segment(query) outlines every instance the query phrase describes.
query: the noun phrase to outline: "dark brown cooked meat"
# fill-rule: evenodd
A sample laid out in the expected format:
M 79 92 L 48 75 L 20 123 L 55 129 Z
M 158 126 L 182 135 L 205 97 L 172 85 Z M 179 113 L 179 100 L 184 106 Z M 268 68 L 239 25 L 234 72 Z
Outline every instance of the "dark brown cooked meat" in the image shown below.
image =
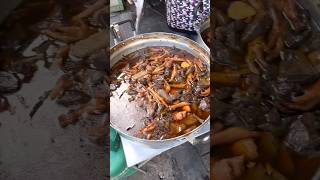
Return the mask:
M 313 26 L 308 10 L 302 8 L 293 0 L 264 0 L 232 1 L 217 0 L 214 5 L 217 24 L 211 29 L 213 35 L 211 52 L 213 57 L 211 76 L 214 91 L 211 101 L 214 111 L 213 123 L 211 132 L 211 144 L 214 152 L 211 159 L 212 163 L 211 175 L 217 179 L 311 179 L 320 165 L 320 158 L 319 154 L 320 146 L 320 125 L 319 121 L 320 93 L 319 49 L 320 45 L 318 28 Z M 246 13 L 246 7 L 253 8 L 257 12 L 251 17 L 234 19 L 229 11 L 231 6 L 242 13 Z M 235 35 L 235 24 L 245 24 L 237 30 L 239 34 Z M 242 159 L 236 165 L 234 159 Z M 300 169 L 308 164 L 308 168 Z M 238 47 L 243 48 L 237 51 Z

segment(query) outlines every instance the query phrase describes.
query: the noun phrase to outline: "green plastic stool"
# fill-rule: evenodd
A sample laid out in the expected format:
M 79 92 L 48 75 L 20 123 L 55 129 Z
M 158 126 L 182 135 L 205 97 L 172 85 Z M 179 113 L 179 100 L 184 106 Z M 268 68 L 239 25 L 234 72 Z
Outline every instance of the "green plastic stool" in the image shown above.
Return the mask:
M 136 171 L 136 169 L 132 168 L 128 168 L 126 162 L 124 152 L 122 146 L 120 137 L 118 133 L 111 127 L 110 128 L 110 177 L 115 178 L 127 177 L 135 173 Z

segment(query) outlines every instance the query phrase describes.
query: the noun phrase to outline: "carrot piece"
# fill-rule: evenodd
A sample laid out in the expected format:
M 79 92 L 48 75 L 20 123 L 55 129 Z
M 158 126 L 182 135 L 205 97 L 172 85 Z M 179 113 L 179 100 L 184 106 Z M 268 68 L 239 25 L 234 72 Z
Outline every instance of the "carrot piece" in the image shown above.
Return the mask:
M 255 160 L 258 156 L 259 155 L 257 149 L 257 145 L 255 143 L 253 138 L 248 138 L 246 139 L 242 139 L 237 141 L 232 144 L 232 151 L 233 155 L 238 156 L 242 155 L 243 156 L 248 160 Z
M 148 72 L 146 71 L 141 71 L 136 74 L 132 76 L 132 79 L 136 80 L 141 78 L 148 74 Z
M 190 64 L 186 62 L 182 62 L 181 65 L 182 68 L 186 68 L 190 67 Z
M 153 74 L 157 74 L 161 71 L 164 70 L 165 67 L 164 66 L 160 66 L 156 68 L 152 73 Z
M 171 94 L 175 94 L 177 90 L 178 89 L 174 88 L 170 87 L 170 92 Z
M 212 133 L 213 146 L 214 145 L 227 144 L 232 143 L 241 139 L 258 137 L 259 135 L 260 134 L 254 131 L 250 131 L 246 129 L 238 127 L 230 127 L 230 128 L 220 131 L 216 133 Z
M 164 99 L 159 95 L 157 95 L 159 94 L 152 89 L 153 88 L 148 87 L 148 89 L 154 97 L 154 98 L 159 100 L 161 103 L 167 107 L 168 107 L 168 105 Z
M 173 69 L 169 82 L 173 81 L 173 80 L 175 77 L 177 73 L 177 68 L 175 64 L 174 63 Z
M 154 122 L 152 123 L 151 123 L 144 128 L 143 127 L 142 132 L 149 132 L 155 129 L 156 125 Z
M 178 121 L 182 120 L 186 117 L 187 113 L 186 111 L 179 111 L 181 112 L 177 112 L 173 113 L 173 119 L 174 121 Z
M 186 84 L 184 83 L 180 83 L 178 84 L 170 84 L 170 87 L 175 88 L 176 88 L 180 89 L 185 88 Z
M 209 96 L 210 94 L 210 87 L 200 93 L 201 96 Z
M 193 84 L 192 80 L 193 82 L 193 77 L 194 77 L 193 73 L 191 73 L 187 75 L 187 81 L 188 85 L 192 85 Z
M 183 110 L 187 112 L 191 112 L 191 109 L 189 105 L 185 106 L 183 106 L 182 109 Z
M 169 93 L 171 89 L 171 88 L 167 81 L 165 79 L 164 84 L 164 88 L 167 93 Z
M 187 102 L 181 102 L 170 106 L 169 107 L 170 110 L 175 110 L 175 109 L 189 105 L 191 104 Z

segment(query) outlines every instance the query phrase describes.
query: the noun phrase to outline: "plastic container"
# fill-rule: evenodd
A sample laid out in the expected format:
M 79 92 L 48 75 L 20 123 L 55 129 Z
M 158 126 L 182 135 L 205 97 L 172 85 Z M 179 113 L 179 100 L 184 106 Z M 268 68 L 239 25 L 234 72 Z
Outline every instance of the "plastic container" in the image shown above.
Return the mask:
M 127 166 L 123 149 L 121 143 L 120 137 L 116 131 L 112 128 L 110 126 L 110 177 L 115 178 L 126 177 L 131 175 L 135 173 L 136 171 L 136 169 L 127 167 Z

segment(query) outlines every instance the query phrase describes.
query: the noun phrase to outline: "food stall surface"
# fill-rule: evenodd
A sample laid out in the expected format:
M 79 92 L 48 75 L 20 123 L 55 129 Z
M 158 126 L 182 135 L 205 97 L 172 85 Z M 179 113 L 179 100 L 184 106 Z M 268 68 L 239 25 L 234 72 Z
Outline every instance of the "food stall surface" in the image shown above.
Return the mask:
M 141 166 L 139 171 L 130 177 L 124 178 L 129 180 L 170 179 L 178 179 L 176 180 L 185 179 L 209 179 L 209 169 L 210 147 L 209 140 L 205 142 L 202 142 L 196 145 L 192 145 L 188 142 L 160 154 Z M 194 40 L 195 35 L 182 32 L 177 32 L 169 28 L 166 22 L 165 8 L 165 4 L 158 1 L 147 1 L 143 10 L 144 12 L 141 18 L 138 34 L 154 32 L 167 32 L 181 35 Z M 135 19 L 135 12 L 134 6 L 130 6 L 129 4 L 125 4 L 126 8 L 125 11 L 110 14 L 110 21 L 111 25 L 118 22 L 129 20 L 134 21 Z M 133 36 L 130 23 L 126 23 L 119 26 L 120 31 L 124 38 L 123 39 Z M 111 37 L 110 46 L 112 47 L 114 44 Z

